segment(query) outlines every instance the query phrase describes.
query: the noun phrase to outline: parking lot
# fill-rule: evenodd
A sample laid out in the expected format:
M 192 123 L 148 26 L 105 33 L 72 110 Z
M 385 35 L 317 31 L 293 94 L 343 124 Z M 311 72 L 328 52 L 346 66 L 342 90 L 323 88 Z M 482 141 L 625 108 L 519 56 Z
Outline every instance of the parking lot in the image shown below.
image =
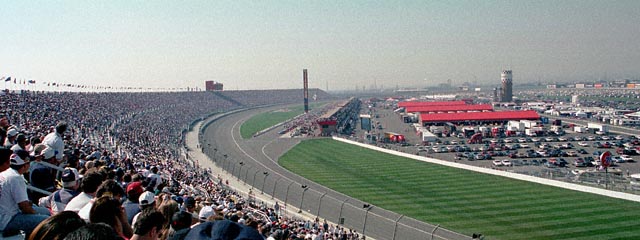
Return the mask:
M 423 143 L 411 124 L 403 122 L 402 118 L 389 107 L 385 108 L 383 104 L 370 109 L 363 108 L 363 113 L 372 113 L 374 128 L 371 132 L 378 140 L 384 137 L 384 132 L 393 132 L 405 135 L 406 144 L 393 143 L 371 142 L 382 147 L 419 155 L 482 167 L 491 168 L 543 177 L 595 185 L 604 185 L 616 183 L 621 190 L 627 190 L 628 174 L 640 173 L 640 159 L 635 150 L 622 151 L 622 149 L 635 149 L 640 143 L 635 135 L 614 134 L 598 135 L 591 133 L 577 133 L 567 126 L 563 129 L 565 133 L 561 135 L 548 134 L 532 137 L 528 136 L 494 137 L 483 138 L 481 143 L 469 144 L 469 138 L 455 134 L 439 137 L 436 142 L 428 143 Z M 612 165 L 608 169 L 609 174 L 605 176 L 604 171 L 599 166 L 599 157 L 601 153 L 607 151 L 611 152 L 613 157 Z M 357 137 L 362 137 L 366 133 L 358 129 Z M 547 129 L 550 124 L 544 124 Z

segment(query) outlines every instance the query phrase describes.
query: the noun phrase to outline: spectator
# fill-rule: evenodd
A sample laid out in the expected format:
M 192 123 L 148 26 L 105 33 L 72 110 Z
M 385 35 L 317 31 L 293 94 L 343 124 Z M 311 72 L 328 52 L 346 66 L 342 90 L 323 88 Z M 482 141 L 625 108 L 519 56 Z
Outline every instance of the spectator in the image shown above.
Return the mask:
M 78 190 L 79 184 L 80 176 L 78 172 L 75 168 L 65 168 L 62 174 L 61 181 L 62 179 L 63 188 L 54 192 L 50 195 L 46 197 L 40 198 L 38 205 L 42 207 L 48 208 L 52 214 L 56 214 L 64 210 L 69 202 L 80 193 L 76 191 Z
M 132 221 L 133 224 L 135 225 L 137 218 L 142 212 L 147 211 L 155 210 L 155 196 L 152 192 L 146 191 L 140 195 L 139 200 L 139 204 L 141 211 L 141 212 L 135 215 Z
M 26 152 L 27 143 L 27 139 L 25 135 L 23 134 L 18 134 L 16 138 L 16 144 L 14 144 L 11 148 L 11 150 L 15 152 L 15 151 L 20 150 L 25 150 Z
M 27 194 L 27 188 L 25 180 L 22 175 L 29 169 L 28 153 L 21 151 L 10 156 L 10 168 L 0 173 L 0 230 L 2 230 L 4 236 L 10 236 L 18 233 L 22 229 L 28 236 L 36 226 L 48 217 L 48 211 L 42 208 L 33 206 L 29 200 Z
M 192 215 L 189 213 L 183 211 L 175 212 L 172 217 L 170 225 L 171 225 L 171 229 L 167 237 L 168 240 L 183 240 L 191 229 Z
M 113 180 L 106 180 L 99 186 L 94 199 L 100 198 L 106 196 L 113 198 L 120 202 L 121 198 L 125 195 L 124 191 L 118 183 Z M 80 217 L 86 220 L 90 220 L 90 212 L 92 208 L 93 201 L 89 201 L 78 213 Z M 126 218 L 126 212 L 125 214 L 125 220 Z M 127 221 L 127 225 L 129 225 L 128 223 Z
M 60 122 L 56 125 L 55 130 L 55 132 L 53 132 L 44 137 L 43 143 L 54 150 L 54 153 L 55 157 L 58 161 L 62 161 L 64 154 L 64 148 L 65 146 L 63 137 L 65 132 L 67 129 L 67 123 L 65 122 Z
M 122 205 L 125 209 L 125 210 L 129 224 L 133 224 L 133 217 L 141 211 L 139 204 L 139 198 L 141 194 L 142 194 L 144 190 L 141 182 L 131 182 L 127 187 L 127 199 Z
M 14 127 L 7 129 L 7 135 L 5 140 L 4 141 L 4 146 L 8 148 L 10 148 L 15 144 L 16 144 L 17 135 L 19 134 L 18 130 Z
M 158 167 L 156 166 L 152 166 L 150 170 L 152 172 L 148 174 L 147 179 L 149 179 L 149 188 L 150 186 L 153 190 L 152 191 L 158 190 L 157 189 L 157 188 L 162 182 L 162 180 L 159 174 L 158 173 Z
M 232 239 L 255 240 L 263 240 L 263 237 L 259 234 L 257 230 L 232 222 L 228 220 L 219 220 L 221 221 L 209 222 L 204 222 L 192 228 L 189 232 L 185 238 L 186 240 L 205 239 Z
M 123 238 L 119 236 L 112 227 L 104 223 L 98 223 L 96 224 L 92 223 L 84 226 L 68 234 L 63 240 L 122 240 Z
M 160 234 L 164 227 L 165 219 L 161 212 L 154 211 L 148 211 L 143 213 L 139 216 L 138 220 L 134 226 L 135 229 L 134 234 L 131 240 L 154 240 L 158 239 Z
M 77 229 L 86 225 L 85 221 L 80 218 L 75 212 L 67 211 L 63 211 L 59 213 L 50 217 L 43 221 L 36 227 L 28 238 L 28 240 L 61 240 L 65 238 L 69 233 Z
M 13 152 L 9 149 L 4 147 L 0 147 L 0 172 L 2 172 L 6 170 L 10 167 L 10 156 L 11 156 Z
M 99 173 L 94 172 L 84 175 L 81 186 L 82 192 L 75 197 L 69 202 L 65 208 L 65 210 L 73 211 L 77 213 L 94 197 L 98 187 L 99 187 L 103 180 L 103 177 Z
M 55 157 L 54 152 L 52 148 L 46 147 L 41 153 L 40 155 L 37 155 L 36 160 L 33 167 L 31 167 L 30 172 L 29 178 L 32 186 L 39 188 L 43 190 L 51 192 L 56 191 L 56 187 L 55 183 L 57 170 L 51 167 L 51 165 L 56 166 L 59 164 Z M 41 197 L 43 197 L 42 194 L 35 194 L 34 201 L 36 201 Z
M 119 236 L 125 238 L 125 239 L 130 238 L 133 234 L 131 227 L 127 222 L 126 218 L 126 214 L 120 204 L 119 200 L 110 196 L 103 196 L 96 199 L 90 210 L 90 223 L 105 223 L 113 227 L 113 228 Z

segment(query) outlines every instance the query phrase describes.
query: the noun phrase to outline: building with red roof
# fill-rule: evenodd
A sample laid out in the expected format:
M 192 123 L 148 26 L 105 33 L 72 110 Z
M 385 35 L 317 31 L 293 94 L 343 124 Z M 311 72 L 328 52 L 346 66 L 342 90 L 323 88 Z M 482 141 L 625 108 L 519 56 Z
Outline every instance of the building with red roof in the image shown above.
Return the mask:
M 466 101 L 442 101 L 434 102 L 410 101 L 406 101 L 404 102 L 400 102 L 398 103 L 398 107 L 412 107 L 433 106 L 445 106 L 462 105 L 466 105 Z
M 541 118 L 535 110 L 528 110 L 526 111 L 510 111 L 488 112 L 474 112 L 452 113 L 426 113 L 420 114 L 420 122 L 424 125 L 429 125 L 448 122 L 457 123 L 486 122 L 492 122 L 497 123 L 518 120 L 537 120 Z
M 489 111 L 493 111 L 493 106 L 489 104 L 479 104 L 475 105 L 459 105 L 437 106 L 426 106 L 406 107 L 405 112 L 410 113 L 436 113 L 459 112 L 476 112 Z

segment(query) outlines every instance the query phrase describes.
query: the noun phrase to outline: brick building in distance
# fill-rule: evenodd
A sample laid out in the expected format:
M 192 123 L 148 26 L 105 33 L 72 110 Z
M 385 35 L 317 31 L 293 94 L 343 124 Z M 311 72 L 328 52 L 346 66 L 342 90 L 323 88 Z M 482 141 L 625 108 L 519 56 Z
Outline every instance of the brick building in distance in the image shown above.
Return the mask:
M 206 91 L 222 91 L 223 89 L 223 84 L 219 82 L 211 81 L 205 81 L 205 87 Z

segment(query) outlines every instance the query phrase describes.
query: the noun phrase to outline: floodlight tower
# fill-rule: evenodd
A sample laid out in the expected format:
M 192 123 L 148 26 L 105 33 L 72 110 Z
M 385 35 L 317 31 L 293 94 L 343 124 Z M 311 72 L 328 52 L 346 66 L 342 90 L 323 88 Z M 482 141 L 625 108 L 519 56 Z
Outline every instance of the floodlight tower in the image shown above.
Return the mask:
M 303 82 L 304 100 L 304 109 L 305 113 L 308 113 L 309 109 L 308 102 L 308 80 L 307 69 L 303 69 Z

